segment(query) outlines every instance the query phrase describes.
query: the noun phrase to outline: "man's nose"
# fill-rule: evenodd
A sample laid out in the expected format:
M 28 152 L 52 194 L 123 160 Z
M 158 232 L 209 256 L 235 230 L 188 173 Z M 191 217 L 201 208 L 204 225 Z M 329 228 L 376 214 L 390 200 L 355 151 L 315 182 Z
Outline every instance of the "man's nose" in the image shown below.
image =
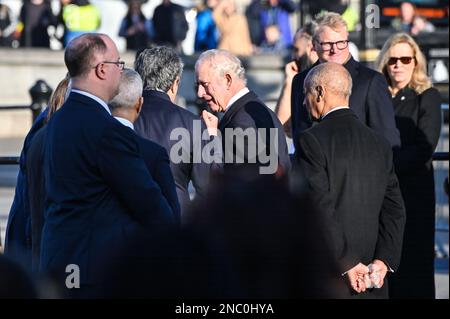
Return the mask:
M 335 52 L 335 46 L 338 44 L 334 43 L 331 43 L 331 45 L 330 52 L 333 53 Z
M 198 85 L 197 88 L 197 96 L 200 98 L 202 98 L 205 92 L 205 91 L 202 85 Z

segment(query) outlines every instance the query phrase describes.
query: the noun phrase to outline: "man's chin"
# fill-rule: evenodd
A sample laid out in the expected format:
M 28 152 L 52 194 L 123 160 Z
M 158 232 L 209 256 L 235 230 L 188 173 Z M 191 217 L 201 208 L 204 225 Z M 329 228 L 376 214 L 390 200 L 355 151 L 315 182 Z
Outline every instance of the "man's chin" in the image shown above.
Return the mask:
M 345 61 L 342 57 L 330 57 L 328 60 L 328 62 L 331 62 L 336 63 L 342 65 L 346 62 Z

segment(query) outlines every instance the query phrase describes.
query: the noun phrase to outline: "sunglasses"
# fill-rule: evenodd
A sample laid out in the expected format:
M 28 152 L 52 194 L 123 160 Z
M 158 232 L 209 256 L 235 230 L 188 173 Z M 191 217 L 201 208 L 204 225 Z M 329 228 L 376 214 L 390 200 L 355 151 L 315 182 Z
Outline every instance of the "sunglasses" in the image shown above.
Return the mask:
M 404 56 L 406 57 L 390 57 L 388 61 L 388 65 L 394 65 L 396 64 L 399 59 L 401 63 L 406 65 L 411 63 L 412 60 L 416 58 L 412 57 L 408 57 Z

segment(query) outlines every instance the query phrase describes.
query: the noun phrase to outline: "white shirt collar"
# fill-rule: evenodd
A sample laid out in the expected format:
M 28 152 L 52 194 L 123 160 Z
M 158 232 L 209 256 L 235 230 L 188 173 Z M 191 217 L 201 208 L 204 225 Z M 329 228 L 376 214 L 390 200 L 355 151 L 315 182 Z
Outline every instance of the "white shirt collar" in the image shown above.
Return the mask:
M 231 105 L 243 96 L 249 92 L 249 89 L 246 87 L 242 89 L 233 96 L 228 103 L 225 109 L 225 113 L 228 110 Z
M 90 93 L 76 89 L 71 89 L 71 92 L 75 92 L 79 94 L 81 94 L 90 98 L 94 100 L 103 106 L 111 116 L 111 112 L 106 102 L 101 99 L 98 97 Z
M 119 122 L 125 126 L 126 126 L 132 129 L 133 131 L 134 129 L 134 125 L 128 120 L 124 118 L 120 117 L 118 117 L 114 116 L 115 119 L 119 121 Z
M 342 109 L 347 109 L 350 107 L 346 106 L 339 106 L 337 107 L 336 107 L 329 111 L 323 115 L 321 116 L 321 120 L 322 120 L 329 114 L 335 111 Z

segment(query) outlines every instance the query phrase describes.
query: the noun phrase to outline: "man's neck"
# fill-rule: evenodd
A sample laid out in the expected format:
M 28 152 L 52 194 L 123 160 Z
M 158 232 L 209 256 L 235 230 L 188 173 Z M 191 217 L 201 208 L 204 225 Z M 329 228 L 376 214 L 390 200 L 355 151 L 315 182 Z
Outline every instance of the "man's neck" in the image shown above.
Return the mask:
M 119 117 L 127 120 L 133 124 L 134 124 L 135 120 L 136 120 L 135 118 L 129 111 L 121 109 L 115 109 L 112 113 L 113 116 L 115 117 Z
M 341 104 L 334 104 L 336 105 L 328 108 L 327 107 L 327 111 L 323 112 L 323 114 L 321 114 L 321 119 L 323 119 L 329 114 L 335 111 L 342 109 L 348 109 L 348 103 L 344 102 Z
M 232 96 L 228 102 L 227 106 L 225 107 L 224 112 L 226 112 L 230 107 L 233 104 L 239 99 L 243 96 L 249 92 L 249 90 L 246 86 L 243 87 L 236 91 L 236 93 Z
M 73 79 L 72 82 L 72 89 L 74 89 L 86 92 L 91 94 L 99 98 L 107 103 L 109 102 L 110 98 L 109 96 L 100 90 L 97 90 L 95 85 L 90 84 L 83 81 Z

